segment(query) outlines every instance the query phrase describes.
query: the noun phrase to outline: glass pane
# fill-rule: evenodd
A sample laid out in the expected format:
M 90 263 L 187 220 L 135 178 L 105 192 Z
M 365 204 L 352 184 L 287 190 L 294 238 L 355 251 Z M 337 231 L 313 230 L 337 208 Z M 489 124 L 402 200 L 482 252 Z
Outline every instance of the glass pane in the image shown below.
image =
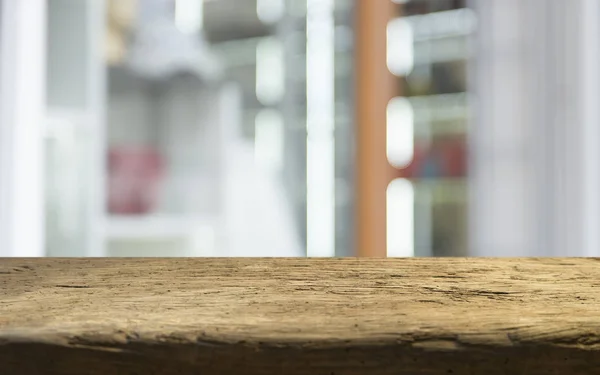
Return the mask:
M 470 104 L 467 88 L 467 63 L 470 59 L 469 39 L 475 29 L 475 14 L 465 6 L 465 2 L 445 0 L 435 1 L 420 0 L 404 2 L 400 17 L 390 22 L 388 29 L 388 67 L 398 78 L 399 95 L 388 104 L 388 160 L 397 170 L 397 177 L 411 181 L 414 190 L 413 201 L 413 221 L 404 221 L 404 226 L 412 231 L 414 239 L 414 256 L 456 256 L 467 255 L 467 147 Z M 398 231 L 408 230 L 403 228 L 388 228 L 388 238 Z M 394 204 L 388 201 L 388 209 L 394 210 Z

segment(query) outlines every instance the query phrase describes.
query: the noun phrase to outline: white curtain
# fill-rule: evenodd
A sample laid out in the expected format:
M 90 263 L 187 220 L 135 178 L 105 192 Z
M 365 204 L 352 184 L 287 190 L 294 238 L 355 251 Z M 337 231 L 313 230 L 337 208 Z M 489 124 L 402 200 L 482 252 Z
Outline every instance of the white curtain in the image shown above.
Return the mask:
M 596 0 L 471 0 L 479 16 L 478 31 L 474 44 L 476 59 L 472 65 L 471 86 L 474 96 L 474 120 L 471 127 L 471 255 L 487 256 L 600 256 L 598 232 L 600 221 L 600 136 L 599 45 L 600 2 Z

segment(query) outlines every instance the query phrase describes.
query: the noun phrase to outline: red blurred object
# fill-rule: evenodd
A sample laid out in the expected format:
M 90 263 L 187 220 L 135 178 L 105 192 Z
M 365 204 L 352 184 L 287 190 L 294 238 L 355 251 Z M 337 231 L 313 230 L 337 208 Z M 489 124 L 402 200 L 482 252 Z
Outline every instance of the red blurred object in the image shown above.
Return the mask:
M 432 144 L 428 146 L 423 144 L 415 144 L 414 156 L 412 161 L 409 166 L 404 169 L 402 175 L 407 178 L 450 178 L 465 177 L 467 168 L 466 162 L 467 158 L 466 143 L 463 138 L 458 137 L 454 138 L 447 138 L 434 140 Z
M 113 214 L 145 214 L 154 209 L 157 203 L 160 183 L 163 175 L 163 165 L 161 156 L 155 149 L 148 147 L 118 147 L 110 150 L 108 157 L 108 211 Z

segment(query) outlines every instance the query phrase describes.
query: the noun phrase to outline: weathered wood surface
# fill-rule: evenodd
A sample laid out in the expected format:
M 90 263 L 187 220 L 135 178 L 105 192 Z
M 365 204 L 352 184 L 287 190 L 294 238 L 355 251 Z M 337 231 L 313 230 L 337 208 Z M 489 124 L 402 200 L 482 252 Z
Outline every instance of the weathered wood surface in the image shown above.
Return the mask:
M 0 374 L 304 374 L 309 375 L 408 374 L 600 374 L 600 259 L 320 259 L 158 259 L 0 259 Z

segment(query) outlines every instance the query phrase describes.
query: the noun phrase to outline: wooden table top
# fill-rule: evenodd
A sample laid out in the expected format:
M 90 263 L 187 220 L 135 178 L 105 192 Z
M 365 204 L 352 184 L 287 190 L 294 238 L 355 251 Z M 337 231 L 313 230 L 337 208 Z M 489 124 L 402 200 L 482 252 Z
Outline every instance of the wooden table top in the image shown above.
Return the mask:
M 121 259 L 0 259 L 0 374 L 308 374 L 312 375 L 405 374 L 600 374 L 600 259 L 493 259 L 471 258 L 386 259 L 253 259 L 187 258 Z

